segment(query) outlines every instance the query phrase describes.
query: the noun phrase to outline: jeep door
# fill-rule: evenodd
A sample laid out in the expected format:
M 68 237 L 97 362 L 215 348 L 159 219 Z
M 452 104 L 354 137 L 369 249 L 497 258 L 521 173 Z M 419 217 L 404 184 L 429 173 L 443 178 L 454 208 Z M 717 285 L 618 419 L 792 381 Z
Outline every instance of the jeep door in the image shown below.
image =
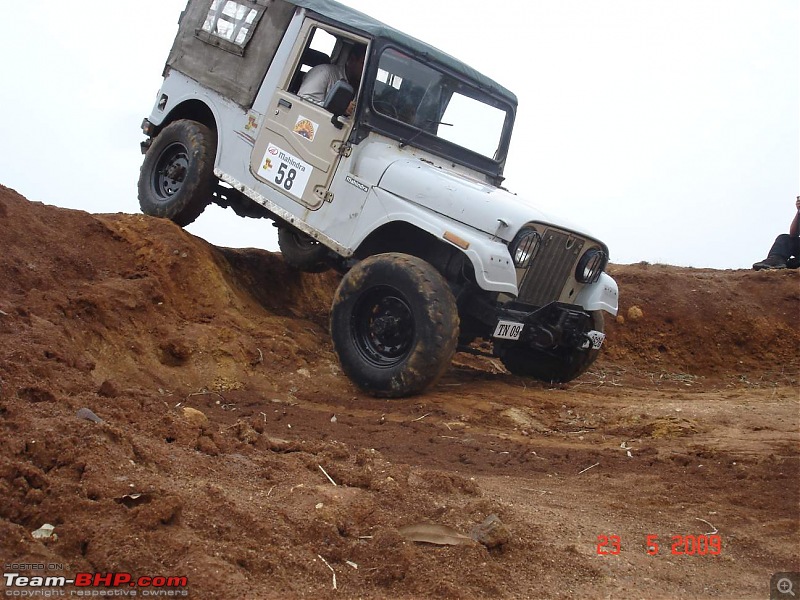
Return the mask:
M 347 52 L 353 44 L 366 45 L 367 42 L 330 26 L 307 20 L 298 37 L 298 41 L 281 79 L 282 84 L 276 91 L 269 105 L 251 157 L 250 170 L 256 178 L 312 211 L 318 210 L 330 196 L 329 189 L 352 126 L 351 119 L 339 118 L 339 128 L 332 120 L 332 114 L 319 105 L 296 94 L 304 74 L 301 69 L 307 69 L 315 62 L 325 60 L 343 64 Z M 308 56 L 316 56 L 313 61 Z

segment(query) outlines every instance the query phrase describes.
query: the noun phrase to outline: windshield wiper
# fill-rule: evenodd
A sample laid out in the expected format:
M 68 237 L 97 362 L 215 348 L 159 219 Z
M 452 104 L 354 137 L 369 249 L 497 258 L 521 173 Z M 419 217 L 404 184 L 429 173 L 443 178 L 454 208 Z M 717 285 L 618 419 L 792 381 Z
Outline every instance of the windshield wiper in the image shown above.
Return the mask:
M 426 131 L 418 127 L 410 125 L 417 130 L 411 137 L 404 141 L 399 146 L 401 149 L 410 144 L 417 139 L 421 133 L 425 133 Z M 436 125 L 453 126 L 453 124 L 439 121 L 427 120 L 426 123 L 430 125 Z

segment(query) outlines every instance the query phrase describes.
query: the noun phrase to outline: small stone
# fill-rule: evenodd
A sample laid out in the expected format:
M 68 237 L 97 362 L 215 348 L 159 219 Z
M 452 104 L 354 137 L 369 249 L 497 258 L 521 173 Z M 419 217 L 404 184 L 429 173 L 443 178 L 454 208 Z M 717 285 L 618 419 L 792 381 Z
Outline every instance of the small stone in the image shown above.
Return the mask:
M 90 421 L 96 423 L 102 423 L 104 419 L 102 419 L 89 409 L 84 407 L 78 410 L 76 414 L 77 418 Z
M 208 419 L 206 415 L 202 412 L 196 409 L 189 407 L 183 407 L 183 414 L 187 421 L 194 426 L 200 427 L 208 424 Z
M 57 540 L 57 536 L 54 532 L 55 528 L 52 524 L 45 523 L 38 529 L 32 532 L 32 537 L 36 539 L 51 539 Z
M 480 524 L 474 527 L 470 536 L 477 541 L 490 549 L 497 548 L 507 544 L 511 538 L 511 534 L 496 514 L 493 514 L 488 517 Z
M 643 318 L 644 314 L 642 310 L 639 306 L 635 305 L 629 308 L 627 312 L 627 318 L 632 321 L 637 321 Z

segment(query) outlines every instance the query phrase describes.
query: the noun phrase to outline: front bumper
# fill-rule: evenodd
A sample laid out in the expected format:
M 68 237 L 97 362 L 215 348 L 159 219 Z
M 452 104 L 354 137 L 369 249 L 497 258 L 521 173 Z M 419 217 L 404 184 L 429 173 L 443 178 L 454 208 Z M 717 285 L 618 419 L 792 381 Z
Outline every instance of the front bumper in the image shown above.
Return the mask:
M 526 312 L 523 307 L 504 307 L 497 310 L 497 325 L 494 330 L 493 341 L 500 346 L 521 346 L 545 350 L 553 350 L 557 348 L 565 348 L 587 350 L 599 348 L 604 338 L 604 334 L 593 329 L 594 321 L 592 315 L 571 305 L 554 302 L 541 308 Z M 522 325 L 518 330 L 512 324 Z
M 140 143 L 141 154 L 146 154 L 147 150 L 148 150 L 152 143 L 155 131 L 155 127 L 146 117 L 141 124 L 141 128 L 144 134 L 148 136 L 146 140 Z

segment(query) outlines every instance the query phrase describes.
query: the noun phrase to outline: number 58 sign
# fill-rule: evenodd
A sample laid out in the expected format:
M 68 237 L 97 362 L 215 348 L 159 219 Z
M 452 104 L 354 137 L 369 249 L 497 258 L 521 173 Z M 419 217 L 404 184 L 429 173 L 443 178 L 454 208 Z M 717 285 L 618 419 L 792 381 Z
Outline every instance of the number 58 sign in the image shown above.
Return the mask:
M 308 183 L 313 167 L 291 154 L 270 143 L 266 150 L 258 172 L 259 176 L 274 184 L 283 191 L 301 199 Z

